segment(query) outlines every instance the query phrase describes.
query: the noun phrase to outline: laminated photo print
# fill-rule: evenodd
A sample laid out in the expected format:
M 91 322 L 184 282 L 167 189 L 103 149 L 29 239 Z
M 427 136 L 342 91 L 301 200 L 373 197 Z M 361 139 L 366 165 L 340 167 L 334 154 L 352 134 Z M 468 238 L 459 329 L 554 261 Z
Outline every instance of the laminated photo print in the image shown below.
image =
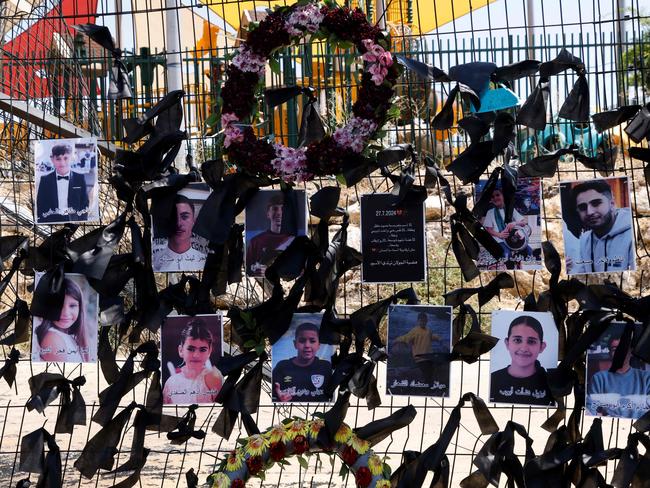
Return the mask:
M 58 320 L 50 320 L 34 316 L 32 331 L 32 362 L 97 363 L 98 313 L 99 298 L 98 294 L 90 285 L 84 275 L 73 273 L 65 273 L 63 282 L 64 298 L 62 307 L 58 315 Z M 36 287 L 44 273 L 36 273 L 35 282 Z
M 297 313 L 293 315 L 289 329 L 279 340 L 272 345 L 272 398 L 274 402 L 284 403 L 293 402 L 309 403 L 320 402 L 331 402 L 333 397 L 326 395 L 325 388 L 331 377 L 332 373 L 331 358 L 335 351 L 334 345 L 320 343 L 319 334 L 323 313 Z
M 195 234 L 193 230 L 194 223 L 202 206 L 209 195 L 210 191 L 209 186 L 204 183 L 191 183 L 184 188 L 177 192 L 172 205 L 162 205 L 153 200 L 151 205 L 152 223 L 152 267 L 155 272 L 165 272 L 203 271 L 208 251 L 208 241 L 204 238 Z
M 168 316 L 161 329 L 161 376 L 163 387 L 163 405 L 180 405 L 214 403 L 223 383 L 223 376 L 216 365 L 222 354 L 222 318 L 220 314 L 211 315 L 181 316 Z
M 650 366 L 646 363 L 632 354 L 632 346 L 630 345 L 620 368 L 611 371 L 614 355 L 619 347 L 625 347 L 625 331 L 627 324 L 614 321 L 588 350 L 586 380 L 587 385 L 585 406 L 587 415 L 637 419 L 650 410 Z M 641 324 L 631 325 L 634 335 L 641 333 Z
M 492 322 L 491 335 L 500 339 L 491 352 L 490 367 L 491 374 L 489 402 L 538 406 L 551 406 L 555 404 L 547 380 L 547 369 L 557 367 L 559 334 L 551 312 L 535 312 L 501 310 L 492 312 Z
M 514 198 L 514 206 L 511 218 L 506 218 L 505 211 L 505 199 L 499 181 L 492 193 L 487 211 L 482 215 L 477 215 L 478 219 L 504 251 L 503 257 L 496 259 L 485 249 L 481 245 L 477 262 L 478 270 L 534 270 L 542 268 L 541 238 L 541 182 L 540 178 L 518 178 L 517 183 L 517 188 Z M 480 180 L 475 186 L 475 201 L 478 201 L 488 180 Z
M 449 397 L 450 383 L 450 367 L 449 356 L 451 347 L 452 307 L 446 306 L 412 305 L 393 305 L 388 309 L 387 372 L 387 394 L 394 395 Z
M 246 272 L 247 276 L 263 277 L 267 267 L 271 265 L 278 255 L 287 248 L 296 237 L 306 235 L 307 223 L 306 200 L 306 194 L 304 190 L 293 190 L 286 192 L 279 190 L 262 190 L 257 192 L 247 205 L 245 215 L 245 235 L 246 245 L 245 260 Z
M 39 140 L 34 142 L 34 158 L 35 166 L 34 179 L 35 185 L 34 218 L 36 224 L 49 224 L 95 222 L 99 221 L 98 155 L 96 138 L 76 138 L 70 139 Z
M 566 267 L 568 275 L 610 272 L 619 272 L 636 269 L 635 244 L 628 181 L 628 177 L 613 177 L 560 183 L 560 188 Z

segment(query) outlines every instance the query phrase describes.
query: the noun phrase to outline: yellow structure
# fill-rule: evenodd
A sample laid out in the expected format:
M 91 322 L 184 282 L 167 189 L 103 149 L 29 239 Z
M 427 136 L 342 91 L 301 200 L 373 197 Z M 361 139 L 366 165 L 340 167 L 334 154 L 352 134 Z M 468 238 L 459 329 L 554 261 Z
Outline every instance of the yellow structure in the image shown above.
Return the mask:
M 475 11 L 496 0 L 412 0 L 412 22 L 410 26 L 414 33 L 428 33 L 439 27 L 467 14 L 471 11 Z M 279 0 L 259 1 L 247 1 L 233 2 L 229 0 L 208 0 L 204 3 L 236 31 L 239 31 L 240 20 L 244 11 L 268 7 L 272 8 L 278 5 L 291 5 L 292 1 Z M 389 22 L 408 24 L 408 0 L 397 0 L 399 1 L 386 2 L 388 9 L 386 17 Z M 352 5 L 358 4 L 356 0 Z M 337 3 L 343 4 L 341 0 Z

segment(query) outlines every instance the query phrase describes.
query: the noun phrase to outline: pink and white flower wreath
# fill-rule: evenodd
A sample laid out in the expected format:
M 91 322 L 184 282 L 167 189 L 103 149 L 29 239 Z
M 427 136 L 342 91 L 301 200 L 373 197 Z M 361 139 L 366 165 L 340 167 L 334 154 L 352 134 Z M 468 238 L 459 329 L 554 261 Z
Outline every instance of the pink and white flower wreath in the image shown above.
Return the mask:
M 271 45 L 257 46 L 249 38 L 240 45 L 228 69 L 228 78 L 222 92 L 223 104 L 221 118 L 224 152 L 237 166 L 252 173 L 269 173 L 289 183 L 309 181 L 316 176 L 340 171 L 342 163 L 362 153 L 379 128 L 385 123 L 393 92 L 393 87 L 400 70 L 394 62 L 390 52 L 385 49 L 389 44 L 388 38 L 375 26 L 369 25 L 361 11 L 313 3 L 301 3 L 271 13 L 257 28 L 266 34 Z M 336 129 L 333 134 L 322 141 L 299 148 L 291 148 L 278 144 L 263 143 L 253 135 L 250 121 L 245 120 L 252 114 L 255 103 L 254 90 L 245 84 L 255 82 L 259 84 L 264 81 L 266 62 L 271 51 L 299 41 L 303 38 L 319 33 L 323 37 L 335 36 L 338 40 L 353 41 L 365 64 L 357 101 L 353 109 L 353 115 L 345 126 Z M 347 28 L 358 26 L 365 38 L 349 33 L 343 25 L 340 32 L 336 25 L 347 22 Z M 240 92 L 245 96 L 252 94 L 254 99 L 241 101 L 234 100 Z M 332 161 L 323 160 L 323 154 L 327 154 Z M 279 39 L 275 47 L 273 39 Z

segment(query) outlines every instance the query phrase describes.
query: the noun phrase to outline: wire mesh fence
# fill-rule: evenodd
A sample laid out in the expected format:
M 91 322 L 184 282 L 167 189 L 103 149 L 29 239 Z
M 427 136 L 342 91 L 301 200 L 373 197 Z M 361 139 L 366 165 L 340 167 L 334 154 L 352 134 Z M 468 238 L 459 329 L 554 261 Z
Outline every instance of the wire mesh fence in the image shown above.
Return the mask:
M 169 90 L 169 59 L 180 53 L 182 86 L 185 91 L 183 127 L 189 135 L 184 152 L 200 165 L 220 152 L 208 123 L 218 101 L 226 66 L 247 25 L 258 20 L 267 2 L 229 2 L 121 1 L 2 2 L 0 56 L 0 235 L 25 234 L 34 245 L 57 229 L 33 223 L 34 179 L 33 140 L 65 137 L 98 137 L 101 155 L 99 165 L 101 224 L 109 223 L 124 210 L 109 182 L 116 148 L 124 147 L 122 120 L 142 114 Z M 455 65 L 487 60 L 500 66 L 526 59 L 552 60 L 563 47 L 581 58 L 587 67 L 593 112 L 632 103 L 647 104 L 650 18 L 640 2 L 594 0 L 590 2 L 502 0 L 483 2 L 463 16 L 464 2 L 390 0 L 381 16 L 381 2 L 357 5 L 391 32 L 393 52 L 416 58 L 446 70 Z M 609 276 L 633 296 L 645 296 L 650 288 L 650 194 L 641 162 L 628 156 L 631 143 L 620 125 L 601 135 L 592 128 L 563 123 L 556 114 L 573 83 L 573 74 L 566 73 L 552 80 L 549 126 L 543 133 L 520 129 L 516 143 L 521 161 L 575 142 L 585 154 L 596 155 L 609 144 L 620 148 L 614 174 L 629 176 L 636 241 L 637 271 Z M 487 399 L 489 354 L 473 364 L 454 363 L 451 370 L 452 386 L 449 399 L 384 396 L 386 381 L 385 364 L 376 371 L 383 404 L 370 412 L 362 400 L 354 399 L 346 421 L 358 427 L 412 403 L 418 411 L 415 421 L 375 447 L 395 470 L 405 449 L 422 451 L 436 441 L 461 393 L 471 391 Z M 82 390 L 90 419 L 98 407 L 98 395 L 107 385 L 97 365 L 31 364 L 28 349 L 23 347 L 15 387 L 0 386 L 0 480 L 9 487 L 28 475 L 19 469 L 21 437 L 44 425 L 53 432 L 55 405 L 43 416 L 25 407 L 29 394 L 28 378 L 43 370 L 59 372 L 72 379 L 83 374 L 87 381 Z M 361 63 L 353 52 L 322 43 L 304 44 L 281 52 L 279 69 L 267 69 L 267 86 L 299 84 L 315 88 L 322 113 L 333 128 L 349 117 L 351 104 L 355 101 Z M 358 269 L 347 273 L 340 285 L 336 308 L 343 317 L 404 287 L 413 285 L 423 303 L 444 304 L 443 294 L 465 284 L 450 245 L 449 210 L 441 192 L 433 191 L 426 201 L 427 281 L 397 286 L 363 284 Z M 445 132 L 431 129 L 431 121 L 449 93 L 449 85 L 425 83 L 407 72 L 398 82 L 400 117 L 388 128 L 383 144 L 411 143 L 420 155 L 434 157 L 444 168 L 470 143 L 457 126 Z M 186 486 L 185 473 L 192 467 L 202 482 L 245 431 L 239 423 L 228 441 L 210 431 L 221 406 L 200 405 L 197 424 L 209 435 L 175 447 L 161 434 L 146 434 L 145 446 L 151 450 L 138 487 Z M 306 469 L 296 463 L 269 471 L 260 486 L 355 486 L 353 477 L 340 477 L 341 460 L 312 456 Z M 112 101 L 106 98 L 111 59 L 107 52 L 69 28 L 87 21 L 109 26 L 120 45 L 134 91 L 130 100 Z M 559 165 L 555 177 L 542 180 L 542 238 L 562 249 L 559 181 L 598 177 L 598 173 L 567 156 Z M 100 428 L 90 421 L 70 434 L 56 434 L 61 452 L 64 486 L 114 486 L 129 473 L 105 472 L 85 480 L 73 466 L 88 439 Z M 474 470 L 471 463 L 484 441 L 468 406 L 448 452 L 453 487 Z M 548 287 L 547 271 L 514 271 L 515 289 L 501 293 L 500 299 L 478 309 L 482 330 L 489 331 L 492 310 L 522 308 L 524 296 Z M 273 110 L 263 106 L 265 124 L 257 129 L 260 135 L 272 135 L 289 145 L 296 144 L 303 102 L 299 98 Z M 490 405 L 499 426 L 511 419 L 525 426 L 540 453 L 549 435 L 539 426 L 554 412 L 551 408 Z M 392 183 L 376 172 L 353 187 L 343 189 L 342 200 L 351 218 L 349 245 L 360 249 L 359 202 L 361 194 L 391 191 Z M 328 406 L 274 406 L 267 376 L 255 421 L 263 429 L 293 415 L 308 417 Z M 269 296 L 261 281 L 246 277 L 213 301 L 223 312 L 233 303 L 244 307 L 259 303 Z M 12 306 L 17 296 L 29 301 L 34 277 L 18 272 L 1 298 L 1 310 Z M 630 420 L 604 419 L 605 447 L 623 447 L 632 425 Z M 128 428 L 119 446 L 116 465 L 129 456 L 133 430 Z M 335 178 L 322 178 L 301 185 L 310 195 L 323 186 L 339 184 Z M 512 88 L 523 101 L 537 81 L 522 78 Z M 124 398 L 123 407 L 132 401 L 143 403 L 148 381 Z M 160 288 L 178 280 L 178 274 L 156 274 Z M 455 192 L 474 192 L 447 172 Z M 170 41 L 169 18 L 182 27 Z M 484 272 L 477 281 L 481 286 L 494 277 L 495 272 Z M 608 480 L 616 464 L 612 461 L 601 468 Z M 124 356 L 135 344 L 114 344 Z M 183 415 L 182 407 L 165 407 L 165 413 Z M 97 227 L 81 225 L 77 237 Z M 125 239 L 119 249 L 129 253 L 130 243 Z M 592 275 L 585 279 L 589 284 L 603 278 Z M 230 343 L 228 319 L 224 342 Z M 417 179 L 424 178 L 423 168 L 418 168 Z M 142 338 L 159 340 L 154 333 Z

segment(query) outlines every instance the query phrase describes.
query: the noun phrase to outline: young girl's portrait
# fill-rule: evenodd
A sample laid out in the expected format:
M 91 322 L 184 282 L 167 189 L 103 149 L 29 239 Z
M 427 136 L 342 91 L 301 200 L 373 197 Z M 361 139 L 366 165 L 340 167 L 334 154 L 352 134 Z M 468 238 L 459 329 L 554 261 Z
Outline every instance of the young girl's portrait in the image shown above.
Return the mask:
M 547 406 L 555 403 L 547 383 L 547 369 L 557 367 L 558 347 L 558 332 L 550 312 L 526 312 L 501 310 L 492 313 L 492 335 L 499 338 L 499 342 L 491 352 L 490 371 L 491 369 L 490 402 Z
M 95 363 L 97 358 L 98 302 L 98 294 L 88 283 L 84 275 L 78 274 L 66 274 L 64 280 L 65 296 L 58 320 L 47 320 L 34 316 L 33 323 L 32 348 L 32 361 L 39 362 Z M 35 285 L 41 277 L 42 273 L 37 273 Z
M 220 315 L 199 315 L 194 317 L 186 316 L 169 316 L 163 325 L 161 342 L 163 393 L 163 403 L 170 405 L 213 403 L 223 383 L 223 376 L 216 366 L 222 350 L 222 327 Z

